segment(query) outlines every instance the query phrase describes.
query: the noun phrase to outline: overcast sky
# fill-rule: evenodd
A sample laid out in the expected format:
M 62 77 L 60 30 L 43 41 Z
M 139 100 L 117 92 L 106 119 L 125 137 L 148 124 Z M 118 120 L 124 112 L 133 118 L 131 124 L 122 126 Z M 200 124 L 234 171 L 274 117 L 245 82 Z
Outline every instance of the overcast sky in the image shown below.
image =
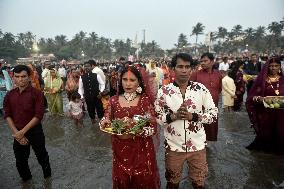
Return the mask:
M 251 27 L 255 28 L 260 25 L 267 26 L 273 21 L 279 22 L 284 16 L 284 0 L 183 0 L 80 0 L 0 0 L 0 29 L 4 32 L 11 32 L 14 34 L 30 31 L 38 37 L 54 37 L 55 35 L 64 34 L 70 39 L 79 31 L 91 32 L 95 31 L 98 35 L 113 39 L 126 39 L 127 37 L 134 39 L 137 32 L 139 42 L 142 38 L 142 30 L 146 29 L 146 41 L 156 40 L 159 45 L 163 48 L 171 48 L 177 41 L 178 35 L 182 33 L 186 34 L 191 41 L 194 41 L 194 37 L 190 35 L 193 27 L 197 22 L 201 22 L 205 27 L 205 33 L 212 31 L 216 31 L 219 25 L 231 30 L 234 25 L 240 24 L 244 28 Z

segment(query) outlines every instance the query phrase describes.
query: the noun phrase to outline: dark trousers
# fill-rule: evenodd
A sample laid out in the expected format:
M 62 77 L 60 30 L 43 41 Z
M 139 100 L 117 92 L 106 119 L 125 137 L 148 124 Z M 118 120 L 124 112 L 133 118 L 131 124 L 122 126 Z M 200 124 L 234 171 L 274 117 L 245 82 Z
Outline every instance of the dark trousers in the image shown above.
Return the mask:
M 45 137 L 42 129 L 42 125 L 40 124 L 39 124 L 28 131 L 24 136 L 28 139 L 29 143 L 28 145 L 20 145 L 18 141 L 14 139 L 14 141 L 13 148 L 16 160 L 16 166 L 20 176 L 23 180 L 24 181 L 31 179 L 32 176 L 29 168 L 28 161 L 30 153 L 30 146 L 32 146 L 38 161 L 42 168 L 43 172 L 44 178 L 51 176 L 51 170 L 49 160 L 48 152 L 46 151 L 45 144 Z
M 247 90 L 247 94 L 249 94 L 249 92 L 253 85 L 254 81 L 252 80 L 248 81 L 248 82 L 246 86 Z
M 102 101 L 95 96 L 91 96 L 93 97 L 85 97 L 85 99 L 87 106 L 87 110 L 89 115 L 91 119 L 95 119 L 96 112 L 98 117 L 98 118 L 102 118 L 104 114 Z

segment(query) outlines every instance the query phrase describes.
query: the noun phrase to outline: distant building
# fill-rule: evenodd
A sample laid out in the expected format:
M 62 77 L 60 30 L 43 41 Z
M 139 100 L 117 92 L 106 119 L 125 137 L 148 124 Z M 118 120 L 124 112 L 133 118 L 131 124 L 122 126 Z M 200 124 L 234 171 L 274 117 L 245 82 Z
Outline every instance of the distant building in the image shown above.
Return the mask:
M 26 64 L 33 63 L 31 64 L 37 63 L 35 64 L 40 63 L 40 64 L 45 62 L 48 61 L 54 61 L 56 60 L 56 56 L 55 58 L 54 54 L 39 54 L 41 55 L 36 56 L 38 55 L 32 55 L 32 57 L 22 58 L 18 58 L 16 61 L 17 64 Z

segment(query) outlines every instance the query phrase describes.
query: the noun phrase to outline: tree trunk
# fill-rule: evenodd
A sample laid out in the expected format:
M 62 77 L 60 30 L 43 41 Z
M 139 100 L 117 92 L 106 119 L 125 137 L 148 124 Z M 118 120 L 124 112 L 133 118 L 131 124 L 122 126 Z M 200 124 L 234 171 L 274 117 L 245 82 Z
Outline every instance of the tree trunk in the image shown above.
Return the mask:
M 195 50 L 195 56 L 197 53 L 197 45 L 198 35 L 196 33 L 196 37 Z

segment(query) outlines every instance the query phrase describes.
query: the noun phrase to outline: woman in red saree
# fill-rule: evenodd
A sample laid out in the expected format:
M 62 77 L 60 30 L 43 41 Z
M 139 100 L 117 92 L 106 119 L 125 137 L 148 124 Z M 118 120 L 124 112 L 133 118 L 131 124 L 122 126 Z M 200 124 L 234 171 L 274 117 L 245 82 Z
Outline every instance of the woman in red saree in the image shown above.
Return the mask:
M 114 96 L 110 98 L 109 105 L 105 112 L 104 116 L 100 123 L 100 127 L 104 127 L 112 121 L 110 120 L 127 117 L 132 120 L 134 115 L 150 115 L 151 119 L 150 123 L 147 127 L 147 131 L 143 129 L 141 135 L 137 136 L 126 134 L 120 136 L 116 135 L 112 135 L 113 165 L 112 179 L 113 181 L 113 189 L 156 189 L 160 188 L 160 182 L 158 169 L 155 154 L 155 150 L 152 137 L 157 132 L 157 124 L 153 104 L 154 100 L 151 100 L 151 97 L 146 94 L 146 88 L 145 83 L 141 76 L 141 70 L 131 66 L 122 71 L 120 81 L 118 95 Z
M 283 73 L 281 70 L 281 63 L 279 58 L 275 57 L 268 60 L 268 61 L 263 67 L 248 95 L 246 105 L 247 109 L 251 122 L 252 126 L 255 130 L 256 134 L 256 138 L 247 148 L 251 150 L 257 150 L 271 153 L 284 154 L 284 121 L 283 117 L 284 113 L 284 109 L 277 109 L 265 108 L 263 104 L 263 97 L 268 96 L 284 96 L 284 78 Z

